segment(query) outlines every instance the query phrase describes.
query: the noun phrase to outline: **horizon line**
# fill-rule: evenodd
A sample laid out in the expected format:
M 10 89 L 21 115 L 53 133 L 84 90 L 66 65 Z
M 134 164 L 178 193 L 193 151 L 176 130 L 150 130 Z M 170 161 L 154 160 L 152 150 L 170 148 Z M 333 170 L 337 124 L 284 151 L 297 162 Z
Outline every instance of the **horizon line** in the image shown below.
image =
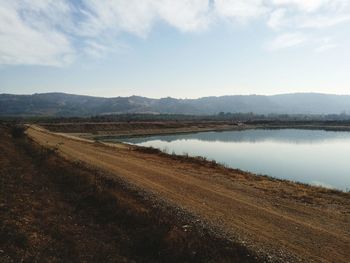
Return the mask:
M 265 97 L 284 95 L 310 94 L 319 95 L 323 95 L 346 96 L 350 96 L 350 93 L 348 94 L 326 93 L 322 92 L 289 92 L 285 93 L 265 94 L 250 93 L 248 94 L 233 94 L 219 95 L 215 95 L 199 97 L 192 98 L 184 97 L 186 98 L 180 97 L 174 97 L 170 96 L 162 97 L 148 97 L 143 95 L 139 95 L 119 96 L 109 96 L 111 97 L 103 96 L 99 96 L 87 94 L 75 93 L 71 93 L 55 91 L 50 92 L 20 93 L 0 93 L 0 95 L 8 95 L 25 96 L 29 96 L 47 94 L 61 94 L 77 96 L 81 96 L 101 98 L 111 99 L 114 98 L 122 98 L 139 97 L 151 99 L 164 99 L 171 98 L 169 99 L 188 100 L 193 100 L 207 98 L 215 98 L 235 96 L 267 96 Z

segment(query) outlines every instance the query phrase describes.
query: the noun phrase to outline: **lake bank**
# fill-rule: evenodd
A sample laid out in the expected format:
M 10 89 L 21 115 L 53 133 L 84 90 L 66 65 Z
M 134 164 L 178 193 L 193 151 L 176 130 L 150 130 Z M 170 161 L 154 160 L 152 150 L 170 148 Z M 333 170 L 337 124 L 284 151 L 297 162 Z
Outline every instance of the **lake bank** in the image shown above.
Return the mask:
M 228 131 L 254 129 L 303 129 L 318 130 L 341 131 L 350 131 L 350 123 L 335 122 L 331 121 L 327 122 L 309 122 L 305 121 L 301 122 L 255 122 L 225 121 L 148 121 L 144 122 L 136 121 L 132 121 L 128 122 L 89 122 L 67 123 L 63 122 L 53 123 L 40 123 L 39 125 L 51 131 L 61 133 L 70 134 L 84 138 L 91 139 L 107 139 L 111 137 L 127 138 L 130 137 L 140 137 L 144 136 L 159 135 L 184 134 L 189 133 L 209 131 Z
M 350 179 L 348 175 L 348 161 L 350 157 L 350 132 L 337 132 L 320 130 L 288 129 L 250 129 L 237 131 L 203 132 L 169 135 L 156 135 L 132 138 L 111 138 L 104 141 L 111 142 L 123 142 L 148 147 L 153 147 L 169 153 L 178 154 L 186 154 L 192 156 L 198 156 L 221 163 L 232 168 L 236 168 L 258 174 L 268 175 L 276 178 L 299 182 L 347 191 L 350 189 Z

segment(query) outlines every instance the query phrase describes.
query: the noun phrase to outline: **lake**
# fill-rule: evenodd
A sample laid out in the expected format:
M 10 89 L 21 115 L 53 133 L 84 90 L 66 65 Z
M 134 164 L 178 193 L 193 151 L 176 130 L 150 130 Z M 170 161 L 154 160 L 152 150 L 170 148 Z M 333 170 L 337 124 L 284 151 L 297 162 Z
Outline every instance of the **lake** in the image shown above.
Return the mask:
M 186 154 L 193 156 L 203 156 L 231 167 L 259 174 L 267 175 L 278 178 L 343 190 L 350 190 L 350 132 L 340 132 L 316 130 L 284 129 L 272 130 L 257 129 L 253 130 L 214 132 L 206 132 L 187 134 L 153 136 L 115 140 L 142 146 L 153 146 L 169 153 Z

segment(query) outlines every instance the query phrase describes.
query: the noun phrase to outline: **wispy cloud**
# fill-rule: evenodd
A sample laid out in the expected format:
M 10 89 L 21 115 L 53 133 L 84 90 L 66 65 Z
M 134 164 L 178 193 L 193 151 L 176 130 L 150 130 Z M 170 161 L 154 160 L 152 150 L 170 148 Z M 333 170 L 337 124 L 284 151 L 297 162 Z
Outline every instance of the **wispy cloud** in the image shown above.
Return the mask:
M 300 25 L 301 28 L 323 28 L 335 26 L 339 24 L 345 23 L 350 21 L 350 12 L 349 14 L 327 15 L 318 15 L 310 17 L 304 17 L 301 22 Z
M 327 51 L 331 49 L 333 49 L 339 46 L 336 44 L 325 44 L 323 45 L 322 45 L 316 48 L 315 51 L 315 52 L 319 52 L 318 53 Z
M 246 21 L 250 19 L 255 19 L 259 17 L 267 12 L 269 8 L 265 5 L 263 0 L 244 0 L 246 1 L 238 0 L 215 0 L 215 11 L 217 15 L 221 18 L 225 18 L 234 21 Z
M 286 26 L 289 22 L 286 18 L 286 16 L 287 10 L 283 8 L 278 8 L 280 9 L 277 9 L 272 12 L 271 13 L 268 19 L 267 24 L 269 27 L 275 30 L 278 30 Z
M 100 58 L 104 56 L 106 54 L 112 51 L 108 46 L 104 45 L 102 45 L 94 41 L 87 41 L 84 49 L 85 53 L 89 55 L 94 58 Z
M 25 21 L 24 17 L 32 17 L 41 12 L 46 13 L 44 12 L 50 8 L 50 4 L 45 7 L 40 6 L 38 1 L 34 1 L 38 6 L 34 5 L 29 8 L 23 9 L 26 3 L 21 6 L 14 2 L 2 0 L 0 7 L 0 64 L 35 64 L 55 66 L 61 66 L 70 62 L 74 55 L 74 51 L 66 35 L 58 31 L 48 23 L 44 23 L 39 19 L 32 21 Z
M 272 29 L 279 32 L 277 36 L 270 41 L 269 48 L 270 50 L 294 47 L 297 46 L 304 46 L 303 44 L 308 43 L 311 48 L 312 44 L 317 53 L 338 47 L 338 43 L 322 43 L 324 39 L 328 38 L 327 33 L 322 37 L 322 35 L 328 28 L 350 22 L 350 1 L 344 0 L 273 0 L 272 4 L 279 7 L 270 13 L 267 25 Z M 299 33 L 287 33 L 292 31 Z
M 294 7 L 299 9 L 299 10 L 307 12 L 313 12 L 332 1 L 326 0 L 273 0 L 272 3 L 278 6 L 294 6 Z M 333 2 L 337 2 L 337 0 L 333 0 Z M 343 0 L 339 0 L 341 1 Z
M 178 1 L 168 0 L 146 0 L 142 1 L 136 0 L 120 0 L 112 1 L 90 0 L 83 0 L 83 11 L 85 20 L 83 23 L 83 32 L 93 34 L 99 34 L 106 30 L 113 30 L 119 32 L 129 32 L 141 36 L 145 36 L 157 21 L 162 20 L 172 26 L 182 31 L 195 31 L 204 29 L 208 26 L 210 21 L 209 6 L 209 1 L 205 0 L 182 0 Z
M 299 32 L 295 32 L 297 33 L 287 33 L 281 34 L 279 35 L 268 44 L 268 49 L 271 50 L 277 50 L 282 49 L 295 47 L 304 44 L 309 40 L 307 36 Z
M 232 23 L 247 23 L 252 20 L 258 20 L 265 24 L 277 34 L 270 44 L 270 50 L 300 46 L 307 41 L 305 30 L 316 30 L 321 31 L 325 28 L 350 22 L 350 1 L 344 0 L 180 0 L 84 0 L 77 1 L 68 0 L 0 0 L 0 64 L 31 64 L 57 66 L 64 66 L 83 54 L 97 58 L 115 50 L 118 44 L 120 34 L 132 34 L 145 39 L 156 23 L 162 22 L 182 32 L 188 33 L 206 30 L 213 24 L 228 20 Z M 336 43 L 323 45 L 323 50 L 337 47 Z
M 328 38 L 323 38 L 318 41 L 318 45 L 315 49 L 315 52 L 319 53 L 327 51 L 335 48 L 338 47 L 338 44 L 335 44 L 332 39 L 327 37 Z

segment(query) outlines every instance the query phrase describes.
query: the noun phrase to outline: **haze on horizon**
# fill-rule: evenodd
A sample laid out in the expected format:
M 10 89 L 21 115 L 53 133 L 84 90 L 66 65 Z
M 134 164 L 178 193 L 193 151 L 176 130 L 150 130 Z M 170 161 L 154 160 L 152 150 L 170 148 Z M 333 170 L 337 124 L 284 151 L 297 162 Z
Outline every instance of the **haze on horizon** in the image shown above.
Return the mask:
M 27 94 L 49 92 L 60 92 L 108 97 L 137 95 L 156 98 L 164 97 L 187 98 L 242 94 L 273 94 L 305 92 L 340 94 L 350 94 L 350 1 L 344 0 L 145 0 L 78 0 L 0 0 L 0 93 Z

